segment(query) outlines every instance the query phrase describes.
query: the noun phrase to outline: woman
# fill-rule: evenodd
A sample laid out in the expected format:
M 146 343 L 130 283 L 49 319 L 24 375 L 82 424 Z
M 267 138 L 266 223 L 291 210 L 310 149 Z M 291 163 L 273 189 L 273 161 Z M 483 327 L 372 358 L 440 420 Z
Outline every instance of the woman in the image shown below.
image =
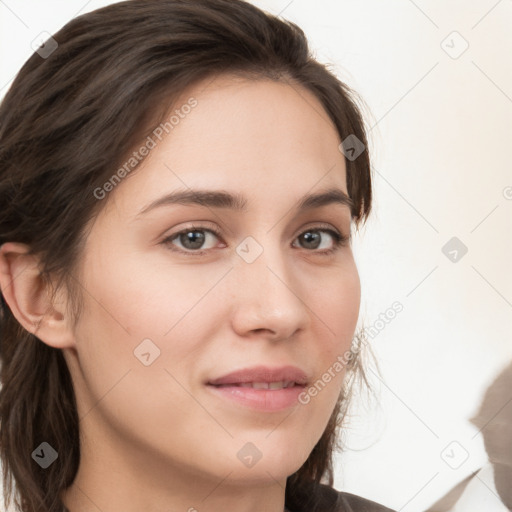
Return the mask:
M 368 218 L 372 200 L 370 164 L 363 120 L 349 89 L 310 56 L 303 31 L 240 0 L 134 0 L 111 5 L 72 20 L 25 63 L 0 107 L 0 284 L 3 297 L 1 352 L 0 437 L 7 505 L 13 478 L 19 511 L 258 511 L 389 511 L 369 500 L 333 490 L 332 459 L 353 376 L 359 368 L 360 337 L 354 335 L 360 304 L 360 282 L 351 249 L 351 228 Z

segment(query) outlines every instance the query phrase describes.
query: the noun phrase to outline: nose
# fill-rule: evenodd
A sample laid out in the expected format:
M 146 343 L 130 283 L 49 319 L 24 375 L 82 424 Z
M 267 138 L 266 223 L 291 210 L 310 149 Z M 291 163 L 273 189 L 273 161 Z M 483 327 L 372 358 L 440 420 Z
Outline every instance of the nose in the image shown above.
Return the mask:
M 286 256 L 281 249 L 273 249 L 265 248 L 259 257 L 252 263 L 248 263 L 242 259 L 237 262 L 234 269 L 236 282 L 233 299 L 232 327 L 239 336 L 248 337 L 259 335 L 274 341 L 289 339 L 298 332 L 307 328 L 311 320 L 311 311 L 306 302 L 312 298 L 307 296 L 307 276 L 300 274 L 299 270 L 292 268 L 290 260 L 286 261 Z

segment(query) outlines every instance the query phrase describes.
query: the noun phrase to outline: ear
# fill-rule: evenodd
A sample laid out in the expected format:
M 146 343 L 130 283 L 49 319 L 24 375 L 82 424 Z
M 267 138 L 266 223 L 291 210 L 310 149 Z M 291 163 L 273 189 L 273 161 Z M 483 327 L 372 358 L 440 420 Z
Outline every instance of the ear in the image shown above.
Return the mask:
M 0 287 L 2 294 L 12 313 L 21 325 L 29 332 L 33 334 L 46 344 L 55 348 L 66 348 L 75 346 L 73 333 L 70 328 L 71 322 L 66 310 L 67 300 L 66 294 L 60 291 L 56 296 L 55 303 L 51 302 L 50 288 L 47 282 L 43 279 L 40 269 L 40 262 L 36 256 L 28 254 L 30 248 L 25 244 L 8 242 L 0 246 Z

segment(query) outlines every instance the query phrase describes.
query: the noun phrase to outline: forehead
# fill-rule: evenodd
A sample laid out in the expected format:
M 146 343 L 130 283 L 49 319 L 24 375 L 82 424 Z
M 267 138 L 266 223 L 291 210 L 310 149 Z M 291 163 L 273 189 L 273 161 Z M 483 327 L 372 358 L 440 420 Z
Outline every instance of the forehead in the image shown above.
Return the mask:
M 175 101 L 167 119 L 174 115 L 174 123 L 171 129 L 159 139 L 153 136 L 155 145 L 143 163 L 110 194 L 110 199 L 131 209 L 144 206 L 147 200 L 179 188 L 223 189 L 236 190 L 249 198 L 258 196 L 257 191 L 266 193 L 258 197 L 284 201 L 288 197 L 299 197 L 317 185 L 322 188 L 337 187 L 346 191 L 346 172 L 344 156 L 339 149 L 339 134 L 319 100 L 311 92 L 296 84 L 272 81 L 268 79 L 251 80 L 239 77 L 223 76 L 201 82 L 186 91 Z M 183 108 L 194 103 L 194 108 Z
M 174 108 L 184 105 L 192 96 L 197 100 L 197 106 L 172 131 L 167 139 L 169 154 L 178 148 L 190 157 L 198 151 L 201 156 L 208 152 L 209 157 L 221 160 L 233 158 L 243 161 L 252 156 L 261 160 L 270 159 L 272 164 L 281 159 L 285 160 L 298 159 L 305 156 L 316 158 L 323 154 L 325 158 L 334 156 L 343 161 L 339 148 L 339 135 L 324 108 L 314 94 L 303 87 L 291 82 L 272 81 L 268 79 L 251 80 L 239 77 L 221 76 L 211 81 L 197 85 L 181 97 Z

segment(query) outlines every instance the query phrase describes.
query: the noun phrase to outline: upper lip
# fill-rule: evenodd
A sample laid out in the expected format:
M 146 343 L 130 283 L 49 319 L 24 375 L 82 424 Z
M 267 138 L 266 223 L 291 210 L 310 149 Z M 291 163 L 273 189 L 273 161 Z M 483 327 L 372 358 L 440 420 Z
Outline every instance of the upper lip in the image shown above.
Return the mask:
M 235 371 L 215 379 L 208 381 L 208 384 L 214 385 L 231 384 L 262 382 L 268 383 L 273 382 L 288 381 L 292 381 L 299 385 L 303 386 L 307 384 L 308 378 L 305 372 L 294 366 L 286 366 L 273 368 L 264 366 L 257 366 Z

